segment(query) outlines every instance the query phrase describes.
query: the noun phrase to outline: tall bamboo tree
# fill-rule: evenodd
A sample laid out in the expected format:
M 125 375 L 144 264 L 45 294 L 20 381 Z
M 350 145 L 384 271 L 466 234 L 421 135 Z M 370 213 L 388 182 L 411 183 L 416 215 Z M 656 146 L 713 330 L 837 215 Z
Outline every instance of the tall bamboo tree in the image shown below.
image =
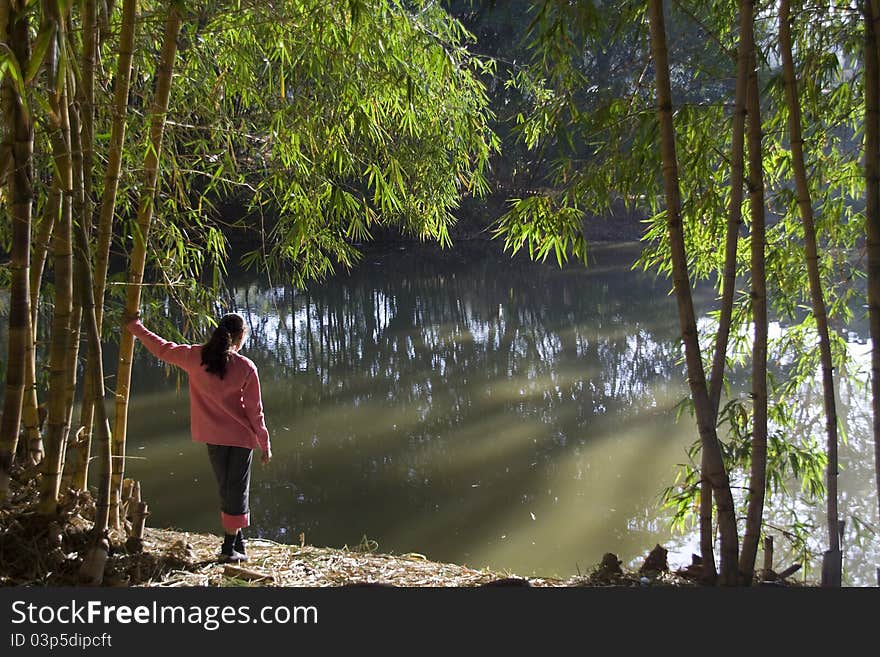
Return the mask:
M 868 267 L 868 303 L 870 332 L 872 344 L 871 357 L 871 378 L 874 446 L 875 450 L 875 470 L 878 501 L 878 513 L 880 513 L 880 347 L 880 259 L 880 84 L 877 79 L 880 74 L 880 6 L 880 0 L 871 0 L 864 3 L 865 27 L 865 140 L 866 220 Z
M 127 317 L 139 310 L 150 229 L 153 213 L 161 150 L 177 46 L 177 39 L 182 21 L 181 7 L 177 1 L 172 0 L 169 4 L 157 75 L 155 96 L 150 111 L 150 131 L 148 148 L 144 163 L 144 178 L 140 197 L 134 243 L 129 260 L 128 284 L 125 308 Z M 124 466 L 128 405 L 134 344 L 133 334 L 122 329 L 121 333 L 116 381 L 116 397 L 113 436 L 113 460 L 111 490 L 110 521 L 113 526 L 119 526 L 118 510 Z
M 116 202 L 121 170 L 127 111 L 137 4 L 136 0 L 127 0 L 123 2 L 116 73 L 114 78 L 113 101 L 111 108 L 111 133 L 100 206 L 97 231 L 97 244 L 95 252 L 94 293 L 96 321 L 99 333 L 102 327 L 104 311 L 104 300 Z M 83 405 L 82 433 L 69 450 L 67 467 L 70 473 L 70 485 L 76 489 L 84 489 L 88 478 L 89 455 L 91 446 L 91 424 L 87 408 L 92 405 L 91 390 L 97 389 L 91 386 L 87 390 Z
M 684 242 L 672 107 L 671 91 L 662 0 L 649 0 L 649 22 L 651 34 L 651 49 L 655 68 L 657 113 L 660 131 L 666 211 L 666 222 L 672 258 L 673 281 L 686 360 L 688 377 L 703 451 L 707 456 L 708 470 L 705 474 L 711 483 L 716 504 L 721 545 L 720 582 L 723 586 L 738 584 L 738 536 L 733 499 L 715 428 L 715 424 L 706 383 L 699 343 Z
M 23 7 L 14 10 L 9 1 L 2 1 L 0 7 L 0 32 L 11 48 L 6 74 L 1 82 L 2 88 L 6 138 L 12 140 L 11 149 L 12 173 L 9 177 L 12 232 L 10 306 L 5 396 L 0 424 L 0 502 L 8 495 L 9 477 L 18 440 L 22 405 L 25 390 L 26 354 L 31 336 L 29 298 L 30 237 L 33 194 L 33 150 L 34 136 L 33 121 L 24 92 L 24 72 L 30 60 L 29 12 Z
M 742 0 L 740 10 L 752 18 L 744 22 L 743 45 L 750 63 L 746 95 L 748 156 L 749 168 L 748 174 L 750 225 L 751 306 L 754 334 L 751 357 L 752 363 L 752 440 L 746 525 L 739 566 L 745 584 L 752 584 L 755 561 L 761 533 L 766 485 L 768 401 L 767 384 L 767 362 L 768 328 L 765 257 L 766 241 L 762 133 L 756 51 L 754 37 L 754 0 Z
M 8 175 L 13 165 L 13 158 L 14 124 L 12 118 L 12 102 L 13 92 L 12 81 L 7 79 L 8 73 L 4 72 L 0 79 L 0 116 L 3 122 L 0 126 L 0 191 L 8 185 L 11 191 L 11 182 Z M 10 19 L 12 18 L 12 9 L 10 0 L 0 0 L 0 35 L 5 41 L 9 40 Z
M 62 196 L 57 185 L 51 183 L 47 202 L 33 242 L 30 278 L 30 324 L 31 336 L 26 354 L 26 368 L 25 395 L 22 413 L 24 436 L 28 443 L 29 460 L 33 464 L 39 464 L 43 455 L 42 430 L 42 411 L 39 405 L 36 376 L 36 342 L 38 333 L 39 303 L 42 279 L 47 258 L 51 251 L 51 241 L 55 224 L 61 211 Z M 46 89 L 54 89 L 57 81 L 58 61 L 58 43 L 53 33 L 58 29 L 44 3 L 41 29 L 36 41 L 48 38 L 44 60 L 44 66 L 46 74 Z
M 105 404 L 103 379 L 102 348 L 95 310 L 95 302 L 90 260 L 90 250 L 84 222 L 78 222 L 75 231 L 75 268 L 88 345 L 87 366 L 90 370 L 85 380 L 92 388 L 91 392 L 96 418 L 95 426 L 100 447 L 99 458 L 98 496 L 96 502 L 96 512 L 93 527 L 93 538 L 91 550 L 83 562 L 81 578 L 87 582 L 99 584 L 103 576 L 103 568 L 108 555 L 109 504 L 111 479 L 111 437 L 108 417 Z
M 60 88 L 49 96 L 53 114 L 51 136 L 56 183 L 62 198 L 62 210 L 53 235 L 53 250 L 55 289 L 55 298 L 49 355 L 50 368 L 48 411 L 45 441 L 45 455 L 42 464 L 41 492 L 39 510 L 45 514 L 52 514 L 56 510 L 62 472 L 63 458 L 70 418 L 68 403 L 69 381 L 69 368 L 72 364 L 68 356 L 71 346 L 71 317 L 73 310 L 73 285 L 71 232 L 73 204 L 73 166 L 70 148 L 70 132 L 67 75 L 59 71 Z M 56 15 L 59 39 L 63 39 L 66 29 L 65 20 Z M 60 48 L 66 47 L 61 40 Z
M 94 203 L 92 189 L 93 172 L 95 77 L 96 55 L 99 38 L 97 16 L 97 4 L 95 0 L 84 0 L 82 7 L 82 39 L 80 68 L 81 74 L 81 82 L 77 87 L 80 121 L 79 141 L 81 146 L 82 182 L 81 200 L 82 204 L 81 220 L 86 230 L 87 238 L 91 230 Z M 88 454 L 93 421 L 93 401 L 91 397 L 92 385 L 87 381 L 83 388 L 83 400 L 81 405 L 79 427 L 71 444 L 84 445 L 79 451 Z M 74 474 L 77 470 L 75 463 L 65 462 L 64 483 L 75 488 L 82 488 L 74 482 Z M 86 377 L 93 369 L 87 366 Z M 75 280 L 79 281 L 81 277 L 75 276 Z M 70 444 L 67 453 L 71 453 Z
M 838 450 L 837 415 L 834 384 L 832 355 L 827 313 L 818 262 L 818 247 L 812 200 L 806 171 L 801 122 L 800 100 L 792 50 L 792 42 L 790 22 L 790 0 L 781 0 L 779 7 L 779 42 L 783 68 L 788 114 L 789 138 L 798 208 L 804 228 L 806 265 L 809 281 L 812 309 L 818 335 L 822 374 L 823 396 L 826 422 L 827 448 L 826 489 L 827 501 L 828 551 L 825 558 L 830 562 L 828 566 L 823 566 L 823 585 L 840 586 L 840 549 L 838 525 Z
M 710 402 L 717 425 L 732 319 L 736 284 L 738 239 L 742 221 L 742 209 L 744 174 L 744 141 L 747 110 L 746 100 L 749 66 L 748 50 L 742 38 L 753 20 L 753 16 L 740 5 L 739 18 L 739 41 L 737 50 L 736 81 L 731 133 L 730 182 L 730 192 L 724 250 L 725 256 L 722 278 L 722 288 L 718 323 L 713 354 L 709 387 Z M 701 479 L 700 498 L 700 534 L 704 581 L 711 582 L 717 577 L 714 560 L 714 543 L 712 527 L 712 504 L 711 485 L 704 475 Z M 708 469 L 707 455 L 702 453 L 701 471 L 705 473 Z
M 51 250 L 51 241 L 54 227 L 61 210 L 61 195 L 54 183 L 50 187 L 47 203 L 33 243 L 30 277 L 30 322 L 31 338 L 26 356 L 26 367 L 25 396 L 22 413 L 24 436 L 28 443 L 29 458 L 31 463 L 36 464 L 41 461 L 43 454 L 41 411 L 38 398 L 36 375 L 36 342 L 38 333 L 39 301 L 42 280 L 47 258 Z M 54 80 L 54 66 L 50 65 L 48 79 Z M 56 61 L 55 55 L 48 55 L 48 61 Z M 51 51 L 56 47 L 54 43 L 49 46 Z
M 70 126 L 70 144 L 73 192 L 72 197 L 71 251 L 73 254 L 74 226 L 79 223 L 89 224 L 85 212 L 82 131 L 79 106 L 77 99 L 79 93 L 74 70 L 75 63 L 67 67 L 67 81 L 69 92 L 68 118 Z M 69 437 L 77 428 L 74 422 L 73 414 L 77 383 L 81 332 L 82 314 L 81 295 L 78 289 L 79 278 L 75 275 L 75 264 L 72 270 L 72 303 L 67 356 L 65 406 L 68 417 L 68 435 L 65 436 L 64 449 L 62 453 L 62 484 L 63 482 L 63 468 L 66 457 Z M 72 30 L 68 23 L 68 33 Z

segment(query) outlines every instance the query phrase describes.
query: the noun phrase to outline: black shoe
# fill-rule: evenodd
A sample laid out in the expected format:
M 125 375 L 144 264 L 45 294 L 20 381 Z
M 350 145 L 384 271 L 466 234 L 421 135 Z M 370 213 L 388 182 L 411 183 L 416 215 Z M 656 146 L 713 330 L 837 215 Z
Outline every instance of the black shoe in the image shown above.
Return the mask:
M 247 558 L 246 551 L 246 547 L 242 532 L 240 530 L 236 533 L 233 545 L 233 550 L 237 552 Z
M 236 551 L 233 549 L 229 552 L 221 551 L 217 560 L 221 563 L 236 562 L 245 562 L 249 559 L 247 556 Z
M 247 561 L 248 557 L 243 552 L 239 552 L 235 546 L 236 541 L 240 534 L 232 535 L 226 534 L 222 545 L 218 559 L 221 563 L 232 562 L 240 562 Z

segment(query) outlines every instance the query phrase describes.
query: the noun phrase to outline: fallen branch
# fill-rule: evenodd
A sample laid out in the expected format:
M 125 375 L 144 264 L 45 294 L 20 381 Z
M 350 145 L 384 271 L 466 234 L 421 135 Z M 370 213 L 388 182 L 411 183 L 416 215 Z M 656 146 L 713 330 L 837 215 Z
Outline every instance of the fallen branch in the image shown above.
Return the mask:
M 274 581 L 273 575 L 267 573 L 232 565 L 226 565 L 224 569 L 224 576 L 236 578 L 251 581 Z
M 784 579 L 792 575 L 799 570 L 803 565 L 799 563 L 796 563 L 782 571 L 777 576 L 778 579 Z

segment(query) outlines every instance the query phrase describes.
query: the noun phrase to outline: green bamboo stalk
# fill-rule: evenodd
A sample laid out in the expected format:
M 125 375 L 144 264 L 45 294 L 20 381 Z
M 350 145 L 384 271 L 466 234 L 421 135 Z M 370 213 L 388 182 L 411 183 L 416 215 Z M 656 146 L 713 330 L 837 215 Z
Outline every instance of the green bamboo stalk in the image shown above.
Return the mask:
M 128 284 L 125 308 L 127 317 L 138 311 L 140 304 L 140 292 L 145 267 L 146 251 L 153 212 L 159 162 L 177 47 L 177 39 L 182 21 L 181 11 L 176 2 L 170 2 L 158 70 L 156 92 L 150 112 L 150 143 L 144 163 L 144 181 L 140 198 L 134 244 L 130 257 Z M 116 398 L 113 437 L 113 469 L 111 491 L 110 522 L 113 527 L 119 527 L 119 503 L 125 463 L 125 450 L 129 393 L 134 342 L 132 334 L 120 327 L 120 343 L 116 382 Z
M 767 368 L 768 325 L 765 264 L 766 236 L 761 115 L 753 23 L 750 21 L 743 36 L 750 63 L 747 93 L 747 131 L 749 174 L 750 240 L 751 300 L 754 335 L 752 354 L 752 388 L 753 426 L 747 516 L 739 567 L 744 582 L 747 586 L 752 583 L 762 524 L 766 484 L 767 452 L 767 415 L 768 411 Z M 742 0 L 743 10 L 754 16 L 754 0 Z
M 33 148 L 34 132 L 32 119 L 8 76 L 3 85 L 2 109 L 8 122 L 6 134 L 12 141 L 3 148 L 12 154 L 12 174 L 10 178 L 10 216 L 12 227 L 10 305 L 6 381 L 2 417 L 0 421 L 0 501 L 5 500 L 8 494 L 11 469 L 17 445 L 25 387 L 26 353 L 31 337 L 29 299 L 30 236 L 33 193 Z M 9 2 L 1 2 L 0 7 L 0 34 L 9 43 L 20 70 L 24 70 L 30 56 L 29 18 L 27 12 L 13 12 Z
M 116 73 L 111 111 L 112 121 L 111 134 L 97 229 L 97 246 L 95 255 L 94 288 L 97 326 L 100 334 L 103 322 L 103 306 L 113 228 L 113 221 L 120 177 L 123 147 L 126 129 L 126 120 L 135 28 L 136 0 L 124 0 L 120 37 L 118 64 Z M 71 474 L 70 485 L 77 489 L 84 489 L 88 478 L 89 453 L 91 448 L 91 421 L 87 421 L 90 415 L 85 415 L 87 406 L 93 404 L 89 394 L 83 405 L 84 415 L 82 419 L 83 433 L 69 451 L 68 457 Z
M 868 265 L 868 300 L 870 334 L 873 346 L 871 360 L 872 405 L 873 417 L 872 427 L 874 440 L 876 488 L 878 497 L 878 518 L 880 518 L 880 347 L 880 291 L 880 90 L 878 80 L 880 73 L 880 5 L 878 0 L 865 3 L 865 31 L 866 35 L 865 54 L 865 165 L 866 187 L 866 222 Z
M 53 236 L 54 273 L 56 294 L 50 344 L 50 372 L 47 429 L 45 439 L 46 454 L 43 462 L 39 510 L 43 514 L 52 514 L 56 511 L 61 478 L 63 455 L 70 418 L 67 405 L 70 338 L 70 324 L 73 307 L 73 298 L 71 229 L 73 196 L 73 168 L 70 150 L 70 128 L 68 112 L 67 85 L 64 82 L 60 99 L 50 93 L 50 104 L 58 122 L 57 129 L 52 130 L 51 138 L 58 186 L 62 195 L 62 211 Z
M 837 414 L 834 388 L 832 355 L 827 312 L 818 264 L 818 248 L 816 230 L 804 156 L 799 97 L 792 51 L 792 41 L 790 23 L 790 0 L 780 0 L 779 24 L 780 50 L 782 56 L 786 95 L 789 114 L 789 135 L 798 206 L 805 233 L 805 252 L 813 313 L 818 333 L 826 420 L 827 451 L 828 461 L 826 469 L 828 545 L 830 564 L 840 556 L 840 545 L 838 527 L 838 449 Z M 825 567 L 823 571 L 823 585 L 840 587 L 840 567 Z M 831 580 L 826 581 L 830 574 Z
M 661 140 L 661 147 L 668 234 L 672 256 L 673 280 L 685 353 L 689 384 L 697 420 L 699 434 L 708 469 L 705 475 L 711 482 L 716 505 L 721 543 L 720 585 L 734 585 L 738 584 L 738 536 L 733 499 L 717 436 L 702 362 L 689 279 L 681 215 L 681 202 L 672 109 L 671 87 L 662 0 L 651 0 L 649 4 L 649 16 L 652 55 L 655 66 L 657 109 Z

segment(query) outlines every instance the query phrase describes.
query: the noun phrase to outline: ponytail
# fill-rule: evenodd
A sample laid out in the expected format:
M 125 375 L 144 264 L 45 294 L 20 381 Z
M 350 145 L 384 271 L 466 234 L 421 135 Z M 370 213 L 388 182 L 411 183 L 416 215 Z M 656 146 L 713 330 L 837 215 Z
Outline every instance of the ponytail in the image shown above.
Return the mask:
M 244 327 L 244 320 L 242 316 L 236 313 L 231 313 L 223 316 L 207 343 L 203 345 L 201 355 L 201 363 L 209 373 L 214 374 L 223 379 L 226 372 L 233 346 L 243 337 Z

